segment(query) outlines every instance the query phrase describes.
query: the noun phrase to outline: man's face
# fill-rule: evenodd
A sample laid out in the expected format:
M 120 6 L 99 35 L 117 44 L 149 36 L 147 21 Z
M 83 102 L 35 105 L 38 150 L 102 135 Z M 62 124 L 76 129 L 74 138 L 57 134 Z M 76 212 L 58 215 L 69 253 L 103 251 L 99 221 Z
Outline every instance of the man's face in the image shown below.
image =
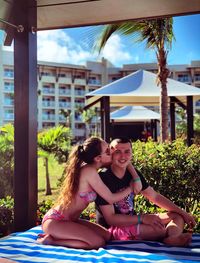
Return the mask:
M 132 158 L 132 149 L 130 143 L 118 143 L 112 144 L 112 142 L 110 148 L 111 146 L 112 161 L 112 165 L 114 165 L 121 168 L 126 168 L 127 166 L 130 162 Z

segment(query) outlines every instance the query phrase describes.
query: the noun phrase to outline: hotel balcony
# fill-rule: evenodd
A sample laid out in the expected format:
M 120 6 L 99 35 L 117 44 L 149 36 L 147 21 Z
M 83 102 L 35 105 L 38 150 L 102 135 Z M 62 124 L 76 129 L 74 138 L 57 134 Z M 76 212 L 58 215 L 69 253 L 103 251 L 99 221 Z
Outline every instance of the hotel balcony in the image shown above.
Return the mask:
M 4 106 L 14 106 L 14 99 L 4 99 Z
M 55 114 L 42 114 L 42 120 L 45 121 L 54 121 L 55 119 Z
M 50 107 L 54 108 L 55 106 L 55 101 L 42 101 L 42 106 L 45 107 L 49 108 Z
M 59 108 L 71 108 L 71 103 L 69 102 L 64 102 L 60 101 L 59 104 Z
M 71 96 L 71 90 L 69 89 L 59 89 L 59 95 L 66 96 Z
M 4 92 L 10 93 L 14 93 L 14 85 L 4 85 Z
M 75 78 L 74 80 L 74 84 L 82 85 L 86 85 L 86 79 L 80 78 Z
M 45 94 L 55 94 L 55 88 L 44 88 L 43 86 L 42 91 L 42 93 Z

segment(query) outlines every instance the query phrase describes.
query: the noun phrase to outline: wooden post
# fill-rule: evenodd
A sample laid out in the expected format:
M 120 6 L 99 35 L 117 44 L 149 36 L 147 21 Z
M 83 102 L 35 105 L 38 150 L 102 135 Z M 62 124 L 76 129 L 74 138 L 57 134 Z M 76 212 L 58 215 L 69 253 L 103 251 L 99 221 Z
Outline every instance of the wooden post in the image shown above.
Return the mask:
M 36 225 L 37 211 L 37 42 L 36 29 L 37 19 L 36 0 L 20 0 L 18 1 L 14 1 L 15 7 L 15 23 L 18 25 L 22 25 L 24 29 L 22 32 L 15 32 L 14 41 L 14 84 L 15 90 L 14 94 L 15 106 L 15 118 L 14 122 L 15 130 L 15 150 L 14 154 L 15 158 L 14 181 L 14 196 L 15 200 L 14 211 L 14 231 L 23 231 Z
M 189 147 L 193 142 L 194 136 L 193 119 L 194 119 L 193 116 L 193 97 L 191 96 L 187 96 L 187 104 L 186 108 L 187 112 L 187 143 Z
M 108 97 L 102 97 L 101 100 L 101 135 L 104 140 L 108 142 L 110 142 L 110 98 Z
M 171 141 L 172 141 L 176 139 L 176 135 L 175 124 L 175 102 L 174 97 L 170 97 L 170 125 Z

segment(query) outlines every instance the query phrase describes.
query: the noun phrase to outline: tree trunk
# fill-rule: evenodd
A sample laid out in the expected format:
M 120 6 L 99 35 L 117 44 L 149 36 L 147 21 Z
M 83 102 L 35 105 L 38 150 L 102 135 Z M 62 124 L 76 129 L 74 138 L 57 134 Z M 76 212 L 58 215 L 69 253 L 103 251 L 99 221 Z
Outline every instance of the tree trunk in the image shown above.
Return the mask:
M 46 195 L 52 195 L 50 183 L 49 171 L 48 166 L 48 159 L 46 156 L 44 160 L 45 160 L 45 168 L 46 182 Z
M 158 51 L 157 55 L 158 63 L 158 74 L 157 76 L 158 80 L 158 84 L 159 84 L 161 88 L 160 97 L 160 118 L 161 116 L 160 123 L 160 134 L 161 142 L 163 142 L 167 141 L 169 136 L 168 131 L 168 100 L 167 83 L 167 79 L 169 74 L 169 70 L 166 67 L 167 63 L 166 65 L 167 54 L 163 47 Z

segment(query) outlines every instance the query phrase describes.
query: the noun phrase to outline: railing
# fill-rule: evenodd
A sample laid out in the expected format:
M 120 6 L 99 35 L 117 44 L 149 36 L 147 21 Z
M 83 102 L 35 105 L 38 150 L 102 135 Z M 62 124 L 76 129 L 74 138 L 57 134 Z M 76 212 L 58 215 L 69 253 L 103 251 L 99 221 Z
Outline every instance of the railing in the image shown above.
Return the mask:
M 4 119 L 9 120 L 14 120 L 14 113 L 4 113 Z
M 69 89 L 59 89 L 59 95 L 71 95 L 71 90 Z
M 42 88 L 42 92 L 45 94 L 55 94 L 55 89 L 53 88 Z
M 10 92 L 14 92 L 14 85 L 4 85 L 4 91 Z
M 90 85 L 101 85 L 101 81 L 100 80 L 90 79 L 88 81 L 89 86 Z
M 59 102 L 59 107 L 62 108 L 71 108 L 71 103 L 65 102 Z
M 55 102 L 53 101 L 42 101 L 42 106 L 45 107 L 55 107 Z
M 42 120 L 55 120 L 55 114 L 43 114 L 42 116 Z
M 75 90 L 75 95 L 78 96 L 85 96 L 85 91 L 83 90 Z
M 8 99 L 4 99 L 4 105 L 7 106 L 14 106 L 14 100 Z

